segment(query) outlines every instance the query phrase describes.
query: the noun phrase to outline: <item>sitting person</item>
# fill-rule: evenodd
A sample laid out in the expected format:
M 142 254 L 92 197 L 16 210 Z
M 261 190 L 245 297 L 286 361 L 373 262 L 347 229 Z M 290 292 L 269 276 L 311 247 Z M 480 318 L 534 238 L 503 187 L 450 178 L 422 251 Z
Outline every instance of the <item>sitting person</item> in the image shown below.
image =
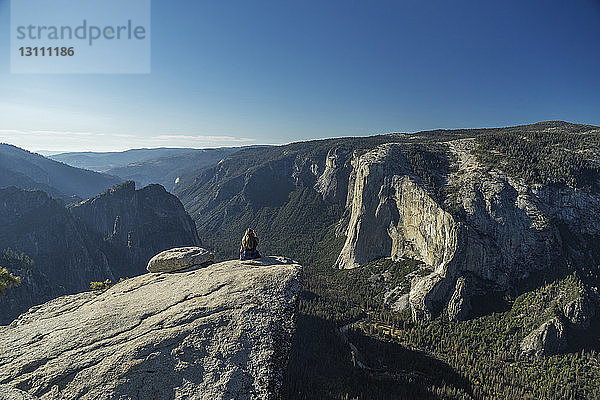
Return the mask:
M 258 244 L 259 240 L 256 233 L 253 229 L 248 228 L 243 236 L 240 251 L 240 260 L 248 260 L 252 259 L 261 258 L 261 256 L 257 249 Z

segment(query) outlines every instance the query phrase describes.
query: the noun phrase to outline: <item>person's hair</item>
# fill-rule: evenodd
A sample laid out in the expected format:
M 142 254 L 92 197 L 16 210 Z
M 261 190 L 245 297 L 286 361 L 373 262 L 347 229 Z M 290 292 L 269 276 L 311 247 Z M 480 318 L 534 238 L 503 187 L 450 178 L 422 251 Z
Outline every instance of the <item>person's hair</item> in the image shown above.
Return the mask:
M 242 239 L 242 249 L 247 250 L 254 250 L 257 248 L 259 240 L 257 236 L 255 231 L 252 229 L 248 228 L 245 233 Z

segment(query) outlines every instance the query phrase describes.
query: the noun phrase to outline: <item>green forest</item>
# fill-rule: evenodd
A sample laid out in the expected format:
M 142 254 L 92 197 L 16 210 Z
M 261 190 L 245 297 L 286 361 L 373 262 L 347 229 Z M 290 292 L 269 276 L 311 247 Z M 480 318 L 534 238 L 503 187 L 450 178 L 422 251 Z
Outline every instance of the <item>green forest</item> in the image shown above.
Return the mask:
M 551 185 L 567 185 L 578 188 L 587 188 L 597 192 L 600 188 L 598 184 L 598 176 L 600 172 L 600 135 L 595 127 L 581 126 L 567 130 L 550 127 L 546 130 L 532 129 L 532 125 L 523 127 L 508 128 L 477 136 L 476 141 L 478 145 L 476 153 L 481 162 L 489 168 L 495 168 L 503 171 L 510 175 L 524 180 L 529 183 Z
M 523 294 L 512 301 L 509 310 L 461 322 L 450 322 L 444 314 L 428 324 L 414 324 L 408 312 L 394 313 L 383 302 L 382 294 L 388 286 L 402 285 L 407 274 L 420 270 L 419 263 L 412 261 L 396 262 L 381 260 L 359 269 L 342 271 L 313 267 L 305 268 L 305 284 L 299 305 L 298 329 L 286 377 L 285 392 L 287 399 L 551 399 L 585 399 L 600 398 L 600 358 L 594 344 L 600 332 L 597 322 L 581 336 L 581 341 L 565 354 L 538 358 L 521 356 L 518 342 L 562 302 L 568 301 L 567 295 L 580 289 L 581 281 L 574 275 Z M 349 329 L 349 340 L 359 350 L 368 369 L 358 368 L 353 363 L 349 348 L 341 339 L 338 328 L 353 321 L 359 321 Z M 372 278 L 387 272 L 386 285 Z
M 504 299 L 501 307 L 469 321 L 450 322 L 444 309 L 431 323 L 414 323 L 408 311 L 394 312 L 390 305 L 408 291 L 412 277 L 432 272 L 415 260 L 379 259 L 353 270 L 332 269 L 345 240 L 346 209 L 344 201 L 327 201 L 308 184 L 283 182 L 277 171 L 289 171 L 298 160 L 323 159 L 333 147 L 341 154 L 360 154 L 382 143 L 399 143 L 400 154 L 415 179 L 442 205 L 448 198 L 446 181 L 454 161 L 446 143 L 457 138 L 473 141 L 476 158 L 485 168 L 497 170 L 528 183 L 570 187 L 596 192 L 600 167 L 600 136 L 594 127 L 551 122 L 513 128 L 423 132 L 415 135 L 397 134 L 367 138 L 319 141 L 237 153 L 227 160 L 232 165 L 206 170 L 195 178 L 196 183 L 180 195 L 197 222 L 203 245 L 216 251 L 217 260 L 237 257 L 241 232 L 251 226 L 259 233 L 261 253 L 290 256 L 304 266 L 304 289 L 300 297 L 297 330 L 283 387 L 284 399 L 579 399 L 600 398 L 600 361 L 597 353 L 600 328 L 594 322 L 564 354 L 535 358 L 522 355 L 518 346 L 524 336 L 554 315 L 571 294 L 581 289 L 582 277 L 598 276 L 598 265 L 589 265 L 577 275 L 571 265 L 552 265 L 544 276 L 532 277 L 513 297 Z M 257 184 L 256 175 L 269 184 Z M 352 351 L 347 339 L 359 353 Z M 456 210 L 447 209 L 458 218 Z

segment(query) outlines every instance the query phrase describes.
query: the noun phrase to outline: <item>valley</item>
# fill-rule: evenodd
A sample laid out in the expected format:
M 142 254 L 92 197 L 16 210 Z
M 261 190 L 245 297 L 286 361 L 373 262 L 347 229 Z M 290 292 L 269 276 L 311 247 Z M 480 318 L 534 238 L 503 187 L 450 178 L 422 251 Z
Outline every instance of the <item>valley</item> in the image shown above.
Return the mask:
M 130 180 L 135 181 L 140 188 L 150 184 L 162 184 L 170 193 L 178 184 L 177 178 L 190 174 L 202 168 L 216 163 L 227 156 L 241 150 L 239 148 L 194 149 L 190 148 L 157 148 L 155 149 L 137 149 L 121 152 L 97 153 L 63 153 L 50 156 L 51 159 L 69 164 L 69 165 L 115 176 L 125 181 Z
M 506 128 L 444 130 L 299 142 L 281 146 L 237 148 L 198 158 L 187 153 L 131 162 L 119 167 L 112 165 L 107 171 L 142 171 L 138 181 L 163 184 L 136 189 L 132 181 L 115 186 L 99 195 L 68 205 L 41 192 L 11 188 L 3 189 L 5 232 L 0 236 L 2 248 L 12 249 L 3 258 L 8 271 L 24 280 L 0 300 L 5 310 L 84 290 L 90 282 L 138 275 L 150 256 L 165 248 L 195 244 L 215 252 L 216 262 L 237 258 L 241 234 L 250 226 L 259 233 L 261 254 L 284 255 L 303 265 L 303 287 L 299 296 L 297 326 L 282 389 L 285 399 L 583 399 L 600 397 L 600 312 L 600 222 L 600 127 L 550 121 Z M 57 243 L 81 243 L 76 254 L 89 254 L 89 259 L 69 261 L 72 244 L 57 255 L 46 250 L 33 225 L 49 230 L 43 234 Z M 74 274 L 84 264 L 86 273 Z
M 306 266 L 297 337 L 288 368 L 287 399 L 394 398 L 594 398 L 599 377 L 597 330 L 599 251 L 599 197 L 599 128 L 558 122 L 547 122 L 519 127 L 426 132 L 304 142 L 268 149 L 243 150 L 185 180 L 176 193 L 196 222 L 202 242 L 223 259 L 235 257 L 240 233 L 249 225 L 259 232 L 262 251 L 290 256 Z M 338 327 L 366 318 L 364 324 L 350 331 L 361 354 L 373 354 L 370 365 L 386 372 L 355 369 L 350 349 L 338 335 Z M 545 291 L 564 286 L 564 304 L 535 300 Z M 359 278 L 361 271 L 370 271 L 369 263 L 383 258 L 396 268 Z M 398 386 L 396 371 L 414 370 L 437 379 L 420 380 L 410 376 Z M 442 362 L 441 377 L 430 369 Z M 412 270 L 400 266 L 407 262 L 416 263 Z M 386 357 L 389 352 L 408 356 Z M 519 303 L 527 311 L 516 312 Z

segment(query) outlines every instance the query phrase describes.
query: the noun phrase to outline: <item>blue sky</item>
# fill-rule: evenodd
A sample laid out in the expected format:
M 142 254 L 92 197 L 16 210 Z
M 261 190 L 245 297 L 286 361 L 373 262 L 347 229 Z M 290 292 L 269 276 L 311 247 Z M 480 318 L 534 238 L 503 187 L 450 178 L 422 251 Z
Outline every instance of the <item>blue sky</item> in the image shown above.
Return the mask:
M 217 0 L 213 1 L 153 0 L 152 5 L 152 73 L 141 75 L 10 75 L 10 1 L 0 0 L 0 107 L 0 140 L 33 150 L 97 151 L 120 150 L 136 147 L 204 147 L 255 144 L 278 144 L 308 139 L 444 128 L 502 126 L 556 119 L 600 125 L 600 0 L 529 0 L 493 2 L 477 0 L 412 1 L 306 0 L 267 1 Z

